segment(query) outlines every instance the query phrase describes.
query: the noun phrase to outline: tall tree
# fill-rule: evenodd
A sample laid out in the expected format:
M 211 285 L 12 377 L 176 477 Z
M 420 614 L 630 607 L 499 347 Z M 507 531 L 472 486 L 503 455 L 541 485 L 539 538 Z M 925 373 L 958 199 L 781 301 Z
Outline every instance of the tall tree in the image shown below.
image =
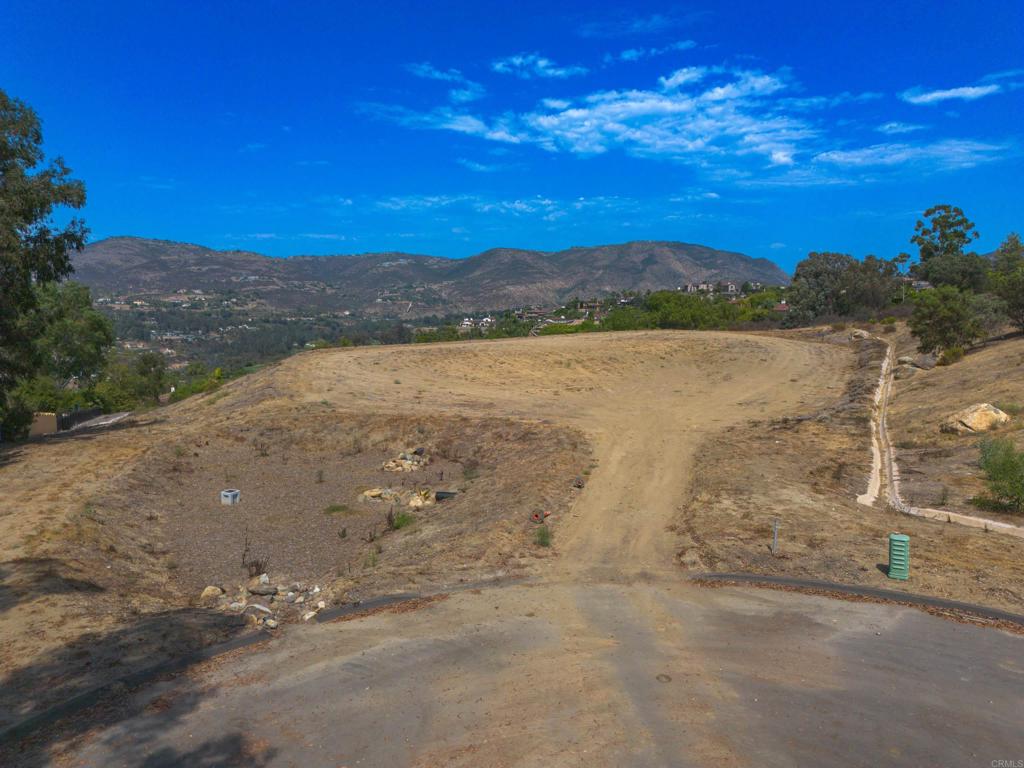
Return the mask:
M 106 360 L 106 354 L 115 341 L 112 321 L 93 308 L 89 288 L 76 282 L 42 284 L 37 288 L 39 309 L 36 314 L 39 325 L 37 346 L 44 371 L 51 376 L 58 388 L 63 388 L 75 378 L 85 387 L 101 373 Z
M 950 285 L 965 290 L 981 290 L 985 284 L 988 264 L 984 258 L 973 252 L 965 252 L 966 248 L 979 237 L 974 225 L 959 207 L 943 204 L 934 206 L 925 211 L 924 216 L 927 221 L 919 220 L 915 226 L 915 233 L 910 241 L 919 247 L 919 263 L 912 268 L 915 275 L 937 286 Z
M 35 351 L 32 316 L 39 308 L 36 284 L 60 280 L 71 273 L 70 253 L 83 247 L 87 233 L 84 223 L 75 217 L 62 227 L 53 221 L 54 210 L 61 207 L 79 209 L 85 204 L 85 189 L 82 182 L 71 178 L 71 171 L 59 157 L 45 165 L 40 120 L 30 107 L 0 90 L 0 420 L 5 410 L 9 393 L 18 378 L 32 373 L 38 361 Z
M 919 351 L 926 353 L 940 352 L 956 347 L 967 348 L 983 335 L 983 331 L 971 305 L 971 294 L 963 292 L 952 286 L 944 286 L 933 290 L 924 291 L 917 296 L 909 325 L 912 334 L 919 340 Z
M 1005 303 L 1005 311 L 1011 322 L 1024 332 L 1024 246 L 1019 235 L 1011 233 L 996 251 L 994 268 L 990 274 L 990 284 L 993 291 Z

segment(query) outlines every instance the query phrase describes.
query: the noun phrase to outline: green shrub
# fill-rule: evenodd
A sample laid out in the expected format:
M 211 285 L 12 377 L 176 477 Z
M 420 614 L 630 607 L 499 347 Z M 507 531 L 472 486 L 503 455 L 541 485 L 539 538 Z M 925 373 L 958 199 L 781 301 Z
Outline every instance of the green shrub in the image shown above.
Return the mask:
M 1018 451 L 1010 440 L 1003 438 L 1001 439 L 988 439 L 982 442 L 980 466 L 986 475 L 990 493 L 999 500 L 1009 505 L 1017 512 L 1024 512 L 1024 451 Z
M 0 441 L 11 441 L 21 439 L 27 436 L 33 420 L 33 410 L 23 402 L 13 397 L 6 404 L 0 403 Z
M 835 332 L 841 332 L 846 330 L 848 326 L 846 322 L 835 322 L 831 324 L 831 329 Z
M 938 365 L 943 366 L 948 366 L 960 361 L 964 357 L 965 352 L 962 346 L 954 345 L 944 350 L 937 362 Z
M 1024 410 L 1024 406 L 1018 403 L 1012 402 L 1000 402 L 995 404 L 995 406 L 1009 415 L 1014 416 L 1020 415 Z

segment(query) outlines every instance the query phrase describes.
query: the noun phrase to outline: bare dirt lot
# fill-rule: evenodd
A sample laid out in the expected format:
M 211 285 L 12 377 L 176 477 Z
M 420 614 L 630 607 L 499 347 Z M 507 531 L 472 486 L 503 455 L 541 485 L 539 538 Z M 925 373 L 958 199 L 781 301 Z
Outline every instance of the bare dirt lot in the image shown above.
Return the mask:
M 220 722 L 197 704 L 208 693 L 236 691 L 207 705 L 240 710 L 235 698 L 274 689 L 294 712 L 328 694 L 305 684 L 340 672 L 338 694 L 353 706 L 331 749 L 309 764 L 334 765 L 367 757 L 369 764 L 621 764 L 627 753 L 645 756 L 633 764 L 665 765 L 684 753 L 697 764 L 739 764 L 746 748 L 719 725 L 740 692 L 765 685 L 717 675 L 714 633 L 703 636 L 692 618 L 729 632 L 765 632 L 779 640 L 780 678 L 795 686 L 802 660 L 784 649 L 794 631 L 816 626 L 824 641 L 842 644 L 869 619 L 881 629 L 902 625 L 905 609 L 836 609 L 820 627 L 818 601 L 789 610 L 786 596 L 748 599 L 726 590 L 703 591 L 680 582 L 681 567 L 781 567 L 821 577 L 888 581 L 878 569 L 891 521 L 889 513 L 852 503 L 867 481 L 869 454 L 864 403 L 878 374 L 872 357 L 841 339 L 652 332 L 312 352 L 107 433 L 29 445 L 3 455 L 0 482 L 7 491 L 2 505 L 6 605 L 0 616 L 5 681 L 3 711 L 13 720 L 117 672 L 233 631 L 239 616 L 222 604 L 237 595 L 245 539 L 269 559 L 270 583 L 317 582 L 330 603 L 381 592 L 527 574 L 527 584 L 494 594 L 470 592 L 424 609 L 428 625 L 408 634 L 395 623 L 414 614 L 287 631 L 277 664 L 254 663 L 238 680 L 228 666 L 173 685 L 184 709 L 83 738 L 80 729 L 53 733 L 18 753 L 25 765 L 45 764 L 56 753 L 69 748 L 81 764 L 131 764 L 137 748 L 163 757 L 156 765 L 192 760 L 278 764 L 309 758 L 314 739 L 273 710 L 251 713 L 259 722 L 231 725 L 232 733 L 211 734 L 201 723 Z M 970 580 L 986 568 L 985 596 L 1020 577 L 1011 551 L 997 552 L 979 531 L 955 532 L 954 547 L 976 547 L 979 569 L 944 573 L 921 553 L 926 543 L 952 562 L 941 541 L 949 526 L 920 522 L 910 588 L 969 599 L 980 594 Z M 369 540 L 386 511 L 358 498 L 366 486 L 408 487 L 458 490 L 454 499 L 412 512 L 414 523 Z M 385 473 L 380 463 L 419 446 L 431 462 L 419 472 Z M 765 559 L 765 521 L 785 513 L 784 558 Z M 389 681 L 381 698 L 361 709 L 355 697 L 362 669 Z M 400 711 L 401 736 L 360 741 L 388 711 Z M 208 582 L 229 589 L 218 610 L 196 608 L 196 590 Z M 532 513 L 551 511 L 552 549 L 534 545 Z M 945 655 L 958 646 L 932 623 L 908 625 L 904 642 L 937 633 Z M 826 651 L 815 685 L 824 690 L 850 683 L 830 667 Z M 243 491 L 238 508 L 220 507 L 214 494 L 228 485 Z M 476 711 L 471 732 L 455 726 L 455 717 Z M 842 652 L 864 659 L 866 636 Z M 278 676 L 302 658 L 301 680 Z M 191 749 L 181 741 L 193 731 L 209 742 Z M 294 730 L 293 752 L 274 745 Z M 820 745 L 808 744 L 808 759 L 821 758 Z M 668 689 L 661 677 L 687 682 Z

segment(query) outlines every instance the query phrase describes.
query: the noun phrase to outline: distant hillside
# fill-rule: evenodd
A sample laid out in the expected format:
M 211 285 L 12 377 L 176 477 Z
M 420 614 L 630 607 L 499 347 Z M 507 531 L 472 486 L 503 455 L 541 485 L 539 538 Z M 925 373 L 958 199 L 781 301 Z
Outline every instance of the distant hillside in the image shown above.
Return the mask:
M 413 316 L 534 304 L 554 305 L 574 296 L 589 297 L 625 290 L 658 290 L 706 280 L 728 279 L 776 284 L 788 283 L 788 277 L 771 261 L 697 245 L 676 242 L 640 241 L 551 252 L 496 248 L 462 260 L 400 253 L 274 258 L 243 251 L 218 251 L 191 244 L 118 236 L 91 244 L 74 258 L 75 278 L 92 287 L 98 295 L 133 294 L 169 294 L 181 289 L 237 293 L 281 309 L 347 310 Z

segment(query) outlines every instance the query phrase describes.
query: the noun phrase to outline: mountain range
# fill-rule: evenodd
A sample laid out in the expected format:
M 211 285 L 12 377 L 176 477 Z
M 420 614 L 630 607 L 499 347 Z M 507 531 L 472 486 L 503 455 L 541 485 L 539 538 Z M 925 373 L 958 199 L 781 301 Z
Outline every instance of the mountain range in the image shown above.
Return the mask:
M 273 309 L 359 312 L 415 316 L 538 305 L 555 306 L 572 297 L 598 297 L 622 290 L 642 291 L 674 288 L 690 283 L 727 279 L 777 285 L 789 283 L 787 275 L 770 260 L 693 244 L 665 241 L 637 241 L 616 245 L 578 247 L 552 252 L 498 247 L 464 259 L 457 259 L 393 252 L 352 255 L 273 257 L 245 251 L 222 251 L 185 243 L 129 237 L 112 237 L 91 244 L 74 256 L 75 278 L 91 287 L 96 296 L 173 294 L 178 291 L 239 295 Z

